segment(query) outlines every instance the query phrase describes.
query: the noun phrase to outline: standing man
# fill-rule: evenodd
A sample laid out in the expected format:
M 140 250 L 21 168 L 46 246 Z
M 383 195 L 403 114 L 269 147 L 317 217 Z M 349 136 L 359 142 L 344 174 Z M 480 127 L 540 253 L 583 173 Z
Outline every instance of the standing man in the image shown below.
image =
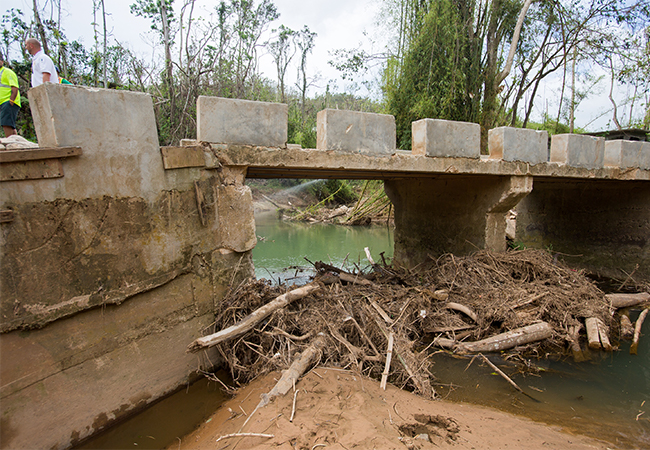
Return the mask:
M 15 73 L 5 65 L 4 57 L 0 53 L 0 121 L 6 138 L 17 133 L 16 126 L 17 115 L 20 108 L 20 96 L 17 77 Z
M 55 65 L 49 56 L 44 53 L 38 40 L 33 38 L 27 38 L 24 44 L 25 49 L 33 56 L 32 65 L 31 87 L 35 87 L 47 82 L 58 83 L 58 74 Z

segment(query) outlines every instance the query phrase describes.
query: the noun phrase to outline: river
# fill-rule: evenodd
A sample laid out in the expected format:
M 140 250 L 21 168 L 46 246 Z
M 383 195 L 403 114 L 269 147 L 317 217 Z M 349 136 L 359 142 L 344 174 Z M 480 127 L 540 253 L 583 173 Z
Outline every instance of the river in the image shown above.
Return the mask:
M 588 362 L 574 363 L 570 359 L 560 360 L 545 359 L 529 361 L 541 369 L 538 376 L 512 375 L 513 380 L 538 402 L 518 393 L 490 369 L 476 360 L 468 367 L 469 359 L 450 356 L 445 352 L 434 352 L 432 372 L 436 379 L 435 387 L 439 395 L 453 401 L 485 405 L 615 443 L 618 448 L 650 448 L 650 339 L 649 319 L 643 326 L 646 338 L 641 338 L 638 355 L 629 355 L 629 343 L 623 343 L 617 352 L 593 352 Z M 319 224 L 283 223 L 272 214 L 256 218 L 259 241 L 252 253 L 257 277 L 292 284 L 302 284 L 309 279 L 311 266 L 305 257 L 314 262 L 318 260 L 350 269 L 368 268 L 364 247 L 369 247 L 374 259 L 380 260 L 382 251 L 388 259 L 392 254 L 393 233 L 387 226 L 350 227 Z M 168 446 L 200 424 L 222 399 L 215 384 L 202 381 L 157 403 L 147 410 L 77 448 L 109 449 L 122 448 L 154 449 Z M 493 363 L 506 364 L 498 355 L 491 355 Z M 511 375 L 515 370 L 506 366 L 505 371 Z

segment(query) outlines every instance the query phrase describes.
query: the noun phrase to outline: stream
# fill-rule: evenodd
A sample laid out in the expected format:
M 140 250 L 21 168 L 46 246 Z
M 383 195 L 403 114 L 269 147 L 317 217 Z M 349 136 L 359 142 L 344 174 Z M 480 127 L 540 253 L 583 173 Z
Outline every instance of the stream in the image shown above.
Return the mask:
M 522 389 L 535 398 L 537 402 L 516 392 L 507 382 L 478 360 L 451 356 L 445 352 L 432 352 L 432 372 L 436 379 L 434 386 L 439 396 L 452 401 L 484 405 L 614 443 L 617 448 L 650 448 L 650 320 L 646 320 L 643 329 L 645 338 L 641 339 L 637 355 L 629 355 L 629 342 L 622 343 L 620 349 L 614 352 L 592 352 L 590 361 L 575 364 L 571 359 L 561 360 L 546 359 L 529 361 L 540 368 L 538 376 L 514 374 L 515 369 L 497 355 L 490 355 L 490 359 L 501 367 Z M 353 227 L 318 224 L 285 223 L 277 220 L 275 213 L 256 217 L 258 242 L 253 252 L 256 276 L 288 284 L 303 284 L 309 280 L 312 265 L 303 258 L 344 267 L 348 270 L 366 269 L 369 265 L 363 248 L 368 246 L 375 261 L 381 261 L 381 252 L 389 259 L 392 255 L 393 231 L 385 226 Z M 91 449 L 159 449 L 170 445 L 199 425 L 224 399 L 217 384 L 202 380 L 155 404 L 143 412 L 76 448 Z M 639 312 L 634 310 L 631 319 L 635 319 Z

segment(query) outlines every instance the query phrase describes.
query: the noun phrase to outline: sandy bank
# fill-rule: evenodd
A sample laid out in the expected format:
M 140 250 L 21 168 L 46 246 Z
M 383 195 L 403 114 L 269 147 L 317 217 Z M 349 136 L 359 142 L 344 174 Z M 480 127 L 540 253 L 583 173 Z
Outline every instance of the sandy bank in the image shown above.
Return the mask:
M 390 385 L 384 392 L 376 381 L 337 369 L 318 368 L 306 375 L 296 386 L 297 393 L 294 421 L 290 422 L 294 397 L 291 393 L 256 411 L 242 430 L 242 426 L 259 402 L 260 394 L 270 391 L 280 374 L 276 372 L 261 377 L 240 390 L 235 397 L 225 403 L 200 428 L 168 448 L 205 450 L 224 449 L 394 449 L 490 449 L 608 449 L 616 446 L 581 436 L 572 435 L 557 428 L 484 407 L 440 401 L 429 401 Z M 225 435 L 238 432 L 263 433 L 274 437 L 244 437 L 224 439 L 216 443 L 217 439 Z

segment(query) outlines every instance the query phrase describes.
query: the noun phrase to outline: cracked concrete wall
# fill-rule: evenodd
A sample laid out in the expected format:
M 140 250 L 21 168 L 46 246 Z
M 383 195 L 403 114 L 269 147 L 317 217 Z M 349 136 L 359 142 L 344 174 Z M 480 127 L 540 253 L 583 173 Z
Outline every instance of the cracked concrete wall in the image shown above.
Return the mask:
M 211 325 L 216 307 L 231 282 L 253 275 L 251 251 L 256 242 L 251 191 L 244 185 L 244 169 L 215 166 L 165 170 L 157 138 L 151 97 L 136 93 L 45 84 L 29 91 L 40 146 L 82 146 L 83 155 L 62 160 L 63 178 L 2 182 L 0 209 L 13 211 L 13 221 L 0 224 L 0 448 L 66 448 L 184 384 L 201 368 L 208 368 L 219 359 L 215 351 L 197 355 L 185 354 L 185 347 Z

